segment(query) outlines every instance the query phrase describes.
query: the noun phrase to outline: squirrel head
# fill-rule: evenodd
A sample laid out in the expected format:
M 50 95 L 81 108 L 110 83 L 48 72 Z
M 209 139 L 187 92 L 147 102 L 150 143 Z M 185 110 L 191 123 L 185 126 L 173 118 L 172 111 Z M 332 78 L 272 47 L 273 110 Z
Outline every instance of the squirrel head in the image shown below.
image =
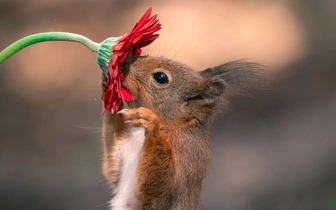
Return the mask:
M 212 108 L 216 106 L 220 100 L 225 88 L 225 82 L 218 77 L 203 78 L 200 74 L 184 64 L 162 57 L 151 57 L 147 56 L 133 57 L 129 56 L 124 62 L 123 73 L 125 77 L 121 85 L 129 90 L 133 96 L 133 100 L 130 104 L 131 107 L 145 107 L 151 110 L 160 117 L 161 121 L 168 120 L 166 121 L 185 118 L 202 117 L 201 115 L 210 114 Z
M 123 73 L 125 77 L 121 85 L 129 90 L 133 97 L 133 101 L 129 104 L 131 108 L 145 107 L 151 110 L 160 117 L 161 121 L 177 120 L 176 119 L 195 121 L 202 123 L 210 122 L 211 117 L 216 113 L 217 108 L 227 104 L 221 102 L 228 102 L 232 96 L 239 95 L 248 95 L 254 90 L 261 86 L 265 80 L 261 73 L 257 64 L 237 61 L 228 63 L 212 68 L 205 69 L 204 71 L 195 71 L 186 65 L 180 63 L 164 57 L 160 57 L 140 56 L 136 57 L 128 56 L 124 62 Z

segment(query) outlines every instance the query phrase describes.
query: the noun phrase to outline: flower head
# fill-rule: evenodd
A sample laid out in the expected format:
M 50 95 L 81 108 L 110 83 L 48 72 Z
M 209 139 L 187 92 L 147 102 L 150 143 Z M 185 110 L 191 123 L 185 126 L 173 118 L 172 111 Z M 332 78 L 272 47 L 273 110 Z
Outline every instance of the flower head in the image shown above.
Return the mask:
M 130 92 L 121 85 L 121 82 L 124 78 L 121 71 L 123 62 L 128 55 L 137 56 L 141 54 L 141 48 L 146 46 L 153 42 L 159 35 L 154 33 L 161 28 L 161 24 L 158 22 L 157 15 L 150 17 L 152 9 L 150 7 L 137 23 L 131 31 L 120 37 L 109 37 L 101 43 L 96 43 L 84 36 L 77 34 L 66 32 L 48 32 L 35 34 L 22 38 L 9 46 L 0 52 L 0 64 L 13 55 L 24 48 L 40 42 L 51 41 L 64 41 L 77 42 L 82 44 L 98 55 L 98 64 L 103 72 L 109 77 L 108 86 L 102 96 L 104 103 L 103 114 L 106 110 L 110 110 L 112 114 L 119 109 L 121 103 L 132 101 L 132 96 Z
M 152 9 L 150 7 L 136 24 L 132 30 L 120 38 L 116 39 L 109 39 L 110 43 L 107 45 L 112 48 L 104 50 L 110 51 L 106 53 L 108 54 L 111 52 L 110 56 L 110 60 L 107 66 L 109 79 L 107 88 L 101 97 L 104 101 L 104 107 L 102 113 L 109 109 L 113 113 L 118 110 L 121 103 L 128 102 L 132 101 L 132 95 L 128 90 L 121 86 L 121 82 L 124 78 L 121 71 L 123 63 L 127 56 L 128 55 L 137 56 L 141 54 L 141 48 L 146 46 L 152 43 L 160 34 L 153 34 L 161 28 L 161 24 L 158 22 L 157 15 L 150 17 Z

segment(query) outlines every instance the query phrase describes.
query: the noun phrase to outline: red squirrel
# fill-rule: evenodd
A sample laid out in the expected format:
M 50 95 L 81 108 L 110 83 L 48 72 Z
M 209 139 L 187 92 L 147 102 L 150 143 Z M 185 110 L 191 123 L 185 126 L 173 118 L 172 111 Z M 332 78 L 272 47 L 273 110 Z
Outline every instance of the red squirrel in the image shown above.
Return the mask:
M 128 108 L 122 106 L 118 112 L 113 114 L 105 112 L 103 123 L 103 137 L 104 149 L 103 172 L 113 189 L 114 195 L 111 201 L 111 209 L 116 210 L 132 209 L 179 210 L 190 210 L 199 209 L 201 192 L 210 158 L 209 143 L 209 132 L 211 123 L 219 108 L 227 106 L 232 95 L 247 95 L 253 90 L 262 86 L 262 74 L 257 64 L 237 61 L 225 64 L 198 72 L 183 64 L 163 57 L 153 57 L 145 56 L 129 57 L 125 61 L 122 71 L 125 77 L 121 85 L 130 91 L 134 100 L 128 104 Z M 107 77 L 103 73 L 102 82 L 102 89 L 105 90 L 107 85 Z

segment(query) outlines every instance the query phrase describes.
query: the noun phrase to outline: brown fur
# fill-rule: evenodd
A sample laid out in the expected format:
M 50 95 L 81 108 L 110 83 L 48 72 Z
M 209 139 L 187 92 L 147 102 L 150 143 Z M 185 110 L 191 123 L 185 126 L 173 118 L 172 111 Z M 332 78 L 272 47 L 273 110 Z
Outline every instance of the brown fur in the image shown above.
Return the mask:
M 118 186 L 120 164 L 122 164 L 117 154 L 119 146 L 125 140 L 123 136 L 128 132 L 127 125 L 140 126 L 145 128 L 145 141 L 138 164 L 135 193 L 137 209 L 199 209 L 201 191 L 206 174 L 210 156 L 208 139 L 211 122 L 225 96 L 243 92 L 244 89 L 258 86 L 263 77 L 253 68 L 238 62 L 234 65 L 221 66 L 209 69 L 202 72 L 197 72 L 182 64 L 162 57 L 130 57 L 126 59 L 123 71 L 125 78 L 123 85 L 132 93 L 134 100 L 131 104 L 135 109 L 126 110 L 118 114 L 105 113 L 103 126 L 104 153 L 103 172 L 113 187 Z M 170 82 L 165 86 L 160 86 L 153 81 L 152 73 L 161 71 L 167 74 Z M 251 82 L 247 85 L 246 81 L 250 81 L 249 74 L 254 76 L 255 82 Z M 106 84 L 106 77 L 103 77 L 103 83 Z

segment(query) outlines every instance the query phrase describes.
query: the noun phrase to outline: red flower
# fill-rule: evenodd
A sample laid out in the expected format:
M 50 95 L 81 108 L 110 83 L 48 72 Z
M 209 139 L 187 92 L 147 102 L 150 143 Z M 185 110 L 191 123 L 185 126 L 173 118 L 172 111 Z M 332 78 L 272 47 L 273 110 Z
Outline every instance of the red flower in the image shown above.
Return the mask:
M 158 22 L 157 15 L 150 17 L 152 9 L 153 8 L 149 8 L 139 21 L 136 24 L 132 30 L 120 38 L 120 39 L 116 45 L 112 46 L 112 53 L 110 61 L 108 65 L 109 73 L 109 79 L 108 86 L 104 93 L 103 92 L 102 98 L 104 101 L 104 108 L 102 112 L 103 114 L 106 110 L 110 110 L 112 114 L 119 109 L 120 103 L 128 102 L 132 101 L 132 95 L 128 90 L 121 86 L 121 81 L 123 80 L 123 76 L 121 71 L 123 62 L 127 55 L 137 56 L 141 54 L 141 48 L 146 46 L 152 43 L 160 34 L 153 34 L 161 28 L 161 24 Z

